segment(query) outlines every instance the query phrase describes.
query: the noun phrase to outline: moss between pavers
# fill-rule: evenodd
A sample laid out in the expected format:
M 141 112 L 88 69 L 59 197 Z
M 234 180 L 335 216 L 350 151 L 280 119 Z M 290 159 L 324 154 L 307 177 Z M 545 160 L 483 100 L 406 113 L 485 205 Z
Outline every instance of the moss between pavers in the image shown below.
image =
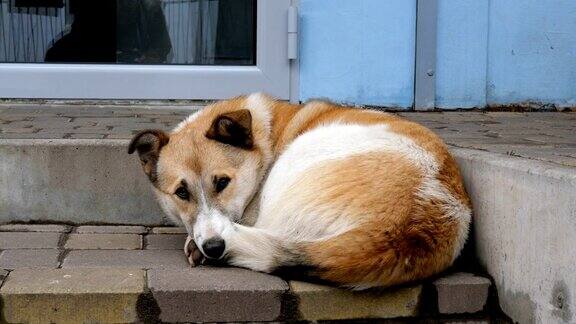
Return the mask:
M 12 271 L 0 289 L 0 295 L 2 299 L 2 320 L 11 323 L 74 323 L 97 322 L 130 323 L 138 321 L 137 306 L 139 296 L 145 292 L 145 271 L 137 269 L 86 269 L 67 269 L 39 270 L 25 269 Z
M 299 314 L 302 320 L 337 320 L 367 318 L 380 318 L 380 319 L 417 316 L 422 289 L 420 285 L 411 287 L 393 288 L 382 290 L 354 291 L 309 283 L 296 281 L 290 281 L 291 292 L 297 297 Z

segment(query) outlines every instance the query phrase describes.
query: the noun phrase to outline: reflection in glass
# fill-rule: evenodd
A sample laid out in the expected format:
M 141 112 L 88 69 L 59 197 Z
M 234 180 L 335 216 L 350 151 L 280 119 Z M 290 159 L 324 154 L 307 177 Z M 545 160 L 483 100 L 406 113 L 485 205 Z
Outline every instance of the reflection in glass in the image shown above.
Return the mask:
M 224 65 L 255 65 L 255 21 L 256 0 L 41 0 L 0 0 L 0 62 L 17 63 L 86 63 Z

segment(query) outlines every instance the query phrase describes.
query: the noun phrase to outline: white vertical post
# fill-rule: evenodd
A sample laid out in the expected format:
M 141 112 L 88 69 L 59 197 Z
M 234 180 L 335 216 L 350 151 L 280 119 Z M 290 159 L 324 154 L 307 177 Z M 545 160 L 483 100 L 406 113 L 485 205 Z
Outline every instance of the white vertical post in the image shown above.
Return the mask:
M 299 21 L 298 8 L 299 4 L 299 0 L 291 0 L 291 2 L 288 13 L 288 58 L 290 61 L 290 88 L 289 99 L 291 103 L 296 104 L 300 103 L 299 80 L 299 37 L 301 37 L 298 29 Z

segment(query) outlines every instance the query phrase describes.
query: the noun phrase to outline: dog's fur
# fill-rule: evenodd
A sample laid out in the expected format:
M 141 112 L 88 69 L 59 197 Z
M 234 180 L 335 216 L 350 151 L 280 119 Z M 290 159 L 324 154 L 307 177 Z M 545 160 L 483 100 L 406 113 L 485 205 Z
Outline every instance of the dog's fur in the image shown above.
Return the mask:
M 218 237 L 225 241 L 224 258 L 229 264 L 269 273 L 285 267 L 296 266 L 308 269 L 310 275 L 339 285 L 357 288 L 393 285 L 420 279 L 436 274 L 450 266 L 461 250 L 466 239 L 471 216 L 471 204 L 463 185 L 457 165 L 440 138 L 424 127 L 391 114 L 343 107 L 319 100 L 302 105 L 291 105 L 260 93 L 216 103 L 189 117 L 169 134 L 156 130 L 142 132 L 133 139 L 128 152 L 139 151 L 145 173 L 152 182 L 161 205 L 169 216 L 186 227 L 203 254 L 202 246 L 209 238 Z M 218 194 L 214 188 L 216 180 L 228 176 L 231 182 Z M 187 201 L 174 194 L 183 185 L 191 194 Z

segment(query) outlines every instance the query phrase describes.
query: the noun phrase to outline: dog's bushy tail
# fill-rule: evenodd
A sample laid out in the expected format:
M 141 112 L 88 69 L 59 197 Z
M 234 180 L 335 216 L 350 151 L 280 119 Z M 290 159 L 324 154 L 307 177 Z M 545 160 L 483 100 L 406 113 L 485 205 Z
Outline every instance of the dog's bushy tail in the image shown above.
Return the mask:
M 285 260 L 280 260 L 278 270 L 284 273 L 296 277 L 301 276 L 315 278 L 320 281 L 326 282 L 357 289 L 364 289 L 374 287 L 383 287 L 401 284 L 429 277 L 443 271 L 451 262 L 451 253 L 454 244 L 443 243 L 419 227 L 409 226 L 405 228 L 399 228 L 391 226 L 385 229 L 377 226 L 364 226 L 352 229 L 337 236 L 326 239 L 308 242 L 291 243 L 285 246 Z
M 277 274 L 287 279 L 326 282 L 358 289 L 363 289 L 378 286 L 390 286 L 424 278 L 437 273 L 444 269 L 449 262 L 450 256 L 447 252 L 450 246 L 437 246 L 432 238 L 423 231 L 402 231 L 391 228 L 384 230 L 375 226 L 359 227 L 333 237 L 311 241 L 295 241 L 264 229 L 240 226 L 233 249 L 237 254 L 232 256 L 231 264 L 259 271 Z

